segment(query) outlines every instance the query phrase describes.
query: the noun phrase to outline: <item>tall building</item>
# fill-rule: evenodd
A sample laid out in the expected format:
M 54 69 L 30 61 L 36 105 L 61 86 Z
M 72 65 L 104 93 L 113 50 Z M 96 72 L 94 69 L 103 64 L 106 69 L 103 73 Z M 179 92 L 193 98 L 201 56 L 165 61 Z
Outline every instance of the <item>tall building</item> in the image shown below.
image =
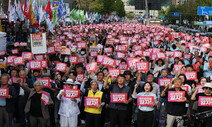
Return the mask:
M 148 8 L 150 10 L 161 10 L 161 0 L 147 0 Z M 145 10 L 146 8 L 145 4 L 145 0 L 135 0 L 135 9 L 141 10 Z

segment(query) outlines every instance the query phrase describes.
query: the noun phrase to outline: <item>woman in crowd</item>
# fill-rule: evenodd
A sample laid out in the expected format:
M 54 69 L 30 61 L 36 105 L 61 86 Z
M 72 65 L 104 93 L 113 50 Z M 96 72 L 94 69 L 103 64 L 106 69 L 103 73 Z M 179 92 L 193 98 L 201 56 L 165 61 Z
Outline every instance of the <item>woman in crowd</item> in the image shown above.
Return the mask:
M 155 107 L 158 102 L 157 101 L 156 95 L 154 95 L 156 94 L 149 92 L 153 90 L 153 88 L 151 84 L 147 82 L 143 85 L 143 86 L 141 90 L 143 90 L 137 94 L 136 91 L 136 90 L 138 86 L 136 83 L 132 96 L 135 100 L 136 99 L 140 96 L 142 97 L 146 96 L 150 96 L 154 99 L 152 104 L 149 104 L 152 106 L 140 106 L 138 107 L 139 111 L 138 109 L 137 120 L 137 126 L 140 127 L 151 127 L 153 125 L 154 115 L 154 105 Z
M 64 89 L 62 89 L 57 96 L 57 99 L 61 101 L 60 105 L 60 109 L 59 109 L 58 113 L 60 116 L 60 126 L 63 127 L 77 127 L 78 121 L 78 115 L 80 114 L 80 110 L 79 109 L 78 104 L 80 101 L 80 99 L 78 98 L 65 98 L 65 94 L 66 96 Z M 68 79 L 65 83 L 64 81 L 65 87 L 65 88 L 69 89 L 73 89 L 73 85 L 74 83 L 72 79 Z

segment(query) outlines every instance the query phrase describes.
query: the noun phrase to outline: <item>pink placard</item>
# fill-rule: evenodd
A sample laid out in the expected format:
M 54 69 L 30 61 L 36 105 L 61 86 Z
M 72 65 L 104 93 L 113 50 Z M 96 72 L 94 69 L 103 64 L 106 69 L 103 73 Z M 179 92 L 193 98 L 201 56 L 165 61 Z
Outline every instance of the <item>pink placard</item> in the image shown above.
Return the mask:
M 110 98 L 111 96 L 111 103 L 125 103 L 123 102 L 127 101 L 127 93 L 111 93 Z
M 149 63 L 147 62 L 136 62 L 136 67 L 137 71 L 149 71 Z
M 100 104 L 100 98 L 98 97 L 84 97 L 84 106 L 87 107 L 98 107 Z
M 78 64 L 78 56 L 70 56 L 69 59 L 70 63 L 74 64 Z
M 182 66 L 184 67 L 185 65 L 182 64 L 182 65 L 174 65 L 174 71 L 177 72 L 181 69 Z M 181 71 L 185 71 L 183 70 L 185 69 L 181 70 Z
M 137 99 L 137 105 L 142 106 L 149 106 L 153 107 L 154 105 L 153 106 L 154 100 L 154 96 L 138 96 Z
M 35 55 L 35 60 L 44 60 L 44 55 Z
M 144 51 L 139 50 L 137 52 L 136 50 L 134 54 L 136 55 L 134 56 L 142 56 L 143 52 Z
M 158 52 L 157 54 L 156 52 L 157 58 L 158 59 L 165 59 L 165 57 L 166 57 L 164 53 Z
M 128 65 L 126 64 L 121 64 L 120 62 L 119 67 L 119 69 L 124 70 L 128 70 Z
M 128 47 L 128 45 L 116 45 L 116 49 L 115 47 L 116 51 L 125 52 L 127 51 Z
M 43 68 L 47 68 L 47 60 L 41 60 L 41 67 Z
M 165 85 L 169 85 L 172 79 L 170 78 L 159 78 L 158 81 L 159 86 L 161 87 L 165 87 Z
M 67 64 L 63 63 L 57 63 L 55 68 L 57 68 L 54 70 L 59 71 L 66 72 Z
M 86 71 L 89 72 L 89 71 L 93 72 L 97 72 L 97 63 L 95 62 L 96 63 L 91 63 L 85 64 Z
M 174 57 L 174 52 L 172 51 L 166 51 L 166 57 L 171 56 L 169 57 Z
M 184 72 L 185 76 L 186 76 L 187 80 L 196 80 L 197 78 L 197 72 Z
M 111 48 L 104 48 L 104 53 L 113 53 L 113 49 Z
M 77 47 L 80 49 L 85 49 L 87 44 L 85 43 L 87 42 L 80 42 L 82 43 L 77 43 Z
M 207 107 L 212 107 L 212 97 L 199 96 L 198 102 L 198 106 Z
M 61 54 L 66 55 L 70 55 L 71 53 L 71 49 L 69 48 L 62 48 L 60 52 Z
M 7 95 L 9 95 L 9 88 L 0 88 L 0 98 L 6 98 Z
M 19 50 L 17 49 L 13 49 L 11 50 L 12 54 L 19 54 Z
M 85 58 L 86 57 L 78 57 L 78 63 L 86 63 Z
M 120 73 L 121 75 L 121 69 L 109 69 L 109 75 L 113 76 L 111 77 L 117 78 Z
M 118 58 L 125 59 L 126 55 L 125 53 L 117 52 L 116 58 L 117 57 Z
M 50 46 L 52 47 L 48 47 L 48 54 L 55 54 L 56 53 L 55 48 L 54 46 Z
M 37 60 L 33 61 L 29 61 L 29 68 L 33 70 L 34 69 L 41 69 L 41 61 L 40 60 Z
M 22 58 L 23 56 L 25 60 L 32 60 L 32 53 L 30 52 L 22 52 Z
M 184 54 L 184 59 L 190 59 L 192 55 L 193 54 Z
M 176 51 L 174 51 L 174 57 L 177 57 L 182 58 L 182 52 Z
M 48 93 L 47 93 L 43 91 L 42 90 L 41 101 L 43 101 L 45 105 L 47 105 L 49 101 L 49 98 Z
M 16 77 L 12 76 L 11 78 L 11 82 L 15 84 L 19 84 L 18 81 L 20 79 L 22 83 L 25 83 L 25 79 L 20 77 Z
M 64 90 L 65 96 L 63 97 L 68 98 L 79 98 L 80 96 L 80 90 L 78 89 L 74 89 L 64 88 Z
M 148 57 L 152 56 L 151 55 L 151 52 L 147 51 L 143 51 L 143 56 Z
M 168 102 L 184 102 L 183 98 L 185 97 L 185 91 L 168 91 Z
M 42 81 L 44 85 L 44 88 L 49 88 L 50 86 L 50 79 L 48 78 L 36 78 L 37 81 Z
M 188 92 L 186 93 L 189 93 L 189 86 L 181 86 L 182 89 Z
M 76 80 L 79 82 L 82 82 L 84 80 L 85 76 L 85 74 L 77 74 Z
M 112 67 L 115 65 L 115 60 L 113 60 L 113 59 L 108 57 L 104 57 L 101 63 L 102 65 Z
M 98 55 L 98 51 L 90 51 L 90 56 L 93 57 L 97 57 Z
M 15 66 L 17 64 L 20 65 L 24 65 L 24 58 L 22 57 L 17 57 L 13 59 L 15 60 L 13 61 Z
M 103 59 L 105 56 L 106 55 L 98 55 L 97 58 L 97 63 L 101 63 Z
M 139 62 L 139 58 L 127 58 L 127 63 L 129 68 L 134 67 L 136 67 L 136 63 Z
M 6 52 L 7 51 L 0 51 L 0 56 L 4 56 Z

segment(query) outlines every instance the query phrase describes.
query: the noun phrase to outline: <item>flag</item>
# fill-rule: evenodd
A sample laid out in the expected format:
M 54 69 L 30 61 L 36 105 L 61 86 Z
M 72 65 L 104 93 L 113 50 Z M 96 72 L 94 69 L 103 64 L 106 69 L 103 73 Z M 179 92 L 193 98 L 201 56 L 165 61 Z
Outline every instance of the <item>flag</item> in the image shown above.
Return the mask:
M 63 0 L 61 0 L 61 1 L 57 9 L 58 13 L 58 20 L 59 20 L 64 16 L 66 15 L 66 6 L 64 2 L 63 4 Z
M 17 13 L 20 20 L 20 21 L 24 21 L 24 16 L 21 5 L 21 1 L 19 1 L 18 7 L 17 11 L 18 9 Z
M 50 6 L 50 1 L 49 1 L 45 9 L 45 10 L 49 15 L 50 20 L 51 22 L 53 17 L 52 13 L 51 4 Z
M 11 7 L 12 5 L 10 4 L 12 4 L 11 1 L 12 0 L 9 0 L 8 3 L 7 13 L 10 13 Z
M 44 15 L 42 6 L 40 6 L 38 11 L 39 19 L 39 26 L 42 21 L 44 16 Z
M 27 4 L 27 0 L 25 0 L 24 8 L 24 12 L 23 12 L 26 17 L 27 17 L 27 16 L 28 12 L 27 14 L 28 10 L 27 6 L 28 8 Z
M 35 17 L 32 6 L 32 0 L 30 0 L 29 10 L 28 12 L 28 16 L 27 16 L 29 20 L 30 18 L 30 24 L 33 25 L 35 24 Z
M 57 23 L 57 8 L 56 6 L 53 12 L 53 28 Z

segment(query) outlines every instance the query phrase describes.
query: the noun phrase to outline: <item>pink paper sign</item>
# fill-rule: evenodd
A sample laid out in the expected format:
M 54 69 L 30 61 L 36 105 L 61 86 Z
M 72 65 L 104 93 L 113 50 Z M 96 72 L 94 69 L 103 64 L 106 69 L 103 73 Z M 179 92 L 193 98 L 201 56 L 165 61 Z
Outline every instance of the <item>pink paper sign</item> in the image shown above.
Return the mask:
M 137 101 L 137 105 L 142 106 L 149 106 L 153 107 L 154 97 L 155 96 L 138 96 Z
M 184 102 L 183 98 L 185 97 L 185 91 L 168 91 L 168 102 Z
M 35 80 L 40 81 L 42 81 L 44 85 L 44 88 L 49 88 L 50 86 L 50 79 L 46 78 L 38 78 Z
M 212 107 L 212 97 L 199 96 L 198 105 L 199 106 L 208 107 Z
M 197 72 L 184 72 L 185 76 L 186 76 L 187 80 L 196 80 L 197 78 Z
M 84 106 L 87 107 L 98 107 L 100 104 L 100 98 L 98 97 L 84 97 Z
M 111 93 L 110 98 L 111 96 L 111 103 L 125 103 L 123 102 L 127 101 L 127 93 Z
M 9 88 L 0 88 L 0 96 L 1 98 L 5 98 L 9 93 Z
M 109 69 L 109 75 L 112 75 L 112 77 L 117 78 L 120 73 L 121 75 L 121 69 Z
M 149 63 L 147 62 L 136 62 L 136 67 L 137 71 L 149 71 Z
M 67 64 L 63 63 L 57 63 L 55 68 L 57 68 L 54 70 L 59 71 L 66 72 Z
M 95 62 L 96 63 L 91 63 L 85 64 L 86 71 L 89 72 L 89 71 L 93 72 L 97 72 L 97 63 Z
M 29 68 L 33 70 L 36 69 L 41 69 L 41 61 L 40 60 L 37 60 L 33 61 L 29 61 Z
M 49 98 L 48 93 L 47 93 L 43 91 L 42 90 L 41 101 L 43 101 L 45 105 L 47 105 L 49 101 Z
M 165 85 L 169 85 L 172 79 L 170 78 L 160 78 L 159 80 L 158 78 L 158 83 L 160 87 L 165 87 Z
M 65 88 L 64 90 L 65 96 L 63 97 L 68 98 L 79 98 L 80 96 L 80 90 L 78 89 L 73 89 Z

